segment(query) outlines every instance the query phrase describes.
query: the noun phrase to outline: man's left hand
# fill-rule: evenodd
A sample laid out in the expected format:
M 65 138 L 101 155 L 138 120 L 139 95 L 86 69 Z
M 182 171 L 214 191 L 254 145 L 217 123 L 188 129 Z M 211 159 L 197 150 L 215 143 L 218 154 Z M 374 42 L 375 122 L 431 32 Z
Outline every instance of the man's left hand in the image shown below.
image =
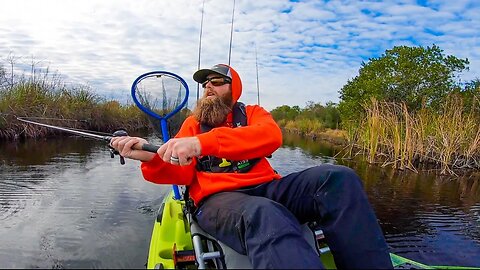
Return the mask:
M 194 157 L 201 155 L 201 145 L 199 139 L 196 137 L 186 137 L 184 138 L 175 138 L 171 139 L 166 143 L 161 146 L 157 152 L 158 154 L 163 160 L 165 162 L 171 163 L 171 164 L 184 166 L 192 163 Z

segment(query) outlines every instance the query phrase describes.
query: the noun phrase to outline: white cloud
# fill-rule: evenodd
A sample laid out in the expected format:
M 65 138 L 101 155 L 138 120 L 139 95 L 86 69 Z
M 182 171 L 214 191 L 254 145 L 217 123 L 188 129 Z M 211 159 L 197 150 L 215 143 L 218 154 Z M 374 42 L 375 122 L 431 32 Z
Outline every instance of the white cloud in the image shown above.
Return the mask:
M 231 63 L 241 74 L 244 84 L 244 93 L 241 100 L 247 103 L 256 103 L 255 47 L 258 55 L 261 102 L 268 110 L 285 104 L 304 106 L 307 101 L 321 102 L 338 101 L 338 90 L 357 73 L 362 61 L 379 56 L 396 45 L 423 46 L 439 45 L 446 53 L 470 60 L 470 69 L 462 78 L 469 80 L 480 76 L 480 41 L 478 36 L 480 4 L 475 1 L 446 1 L 420 6 L 415 1 L 383 2 L 304 1 L 294 2 L 283 0 L 236 0 L 234 30 Z M 192 102 L 196 95 L 196 85 L 192 79 L 193 72 L 197 69 L 202 0 L 151 1 L 145 0 L 130 1 L 124 0 L 79 1 L 69 0 L 8 0 L 2 2 L 0 13 L 0 57 L 5 58 L 11 53 L 19 58 L 26 70 L 32 59 L 62 74 L 67 83 L 88 84 L 100 94 L 110 98 L 127 98 L 131 84 L 138 75 L 154 70 L 164 70 L 179 74 L 190 84 Z M 233 1 L 206 0 L 202 41 L 201 67 L 228 62 Z

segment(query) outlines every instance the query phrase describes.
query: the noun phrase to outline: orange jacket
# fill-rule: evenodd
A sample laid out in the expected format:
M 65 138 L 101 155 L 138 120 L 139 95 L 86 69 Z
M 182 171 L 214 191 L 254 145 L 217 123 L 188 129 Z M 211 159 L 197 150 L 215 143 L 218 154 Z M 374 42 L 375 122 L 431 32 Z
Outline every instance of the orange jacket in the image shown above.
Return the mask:
M 160 184 L 188 185 L 191 197 L 197 205 L 204 197 L 217 192 L 233 190 L 281 178 L 273 169 L 265 157 L 270 155 L 282 145 L 282 134 L 280 129 L 269 113 L 261 107 L 256 105 L 246 105 L 247 126 L 231 128 L 232 112 L 227 116 L 227 120 L 224 126 L 215 128 L 205 133 L 200 133 L 200 124 L 193 116 L 187 117 L 175 138 L 197 136 L 201 145 L 202 156 L 210 155 L 231 160 L 241 160 L 257 158 L 262 158 L 248 173 L 215 173 L 196 170 L 196 158 L 189 166 L 181 166 L 165 163 L 157 154 L 150 162 L 142 162 L 141 168 L 144 178 L 149 181 Z

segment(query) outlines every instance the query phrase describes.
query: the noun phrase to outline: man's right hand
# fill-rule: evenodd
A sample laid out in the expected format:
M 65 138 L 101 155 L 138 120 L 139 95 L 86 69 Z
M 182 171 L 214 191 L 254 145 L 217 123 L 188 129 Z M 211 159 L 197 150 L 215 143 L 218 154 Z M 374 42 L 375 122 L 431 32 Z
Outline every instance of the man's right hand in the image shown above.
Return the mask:
M 110 142 L 110 145 L 119 152 L 120 155 L 124 157 L 136 160 L 145 161 L 150 161 L 157 154 L 141 150 L 143 145 L 149 143 L 145 139 L 137 137 L 122 136 L 120 137 L 113 137 Z

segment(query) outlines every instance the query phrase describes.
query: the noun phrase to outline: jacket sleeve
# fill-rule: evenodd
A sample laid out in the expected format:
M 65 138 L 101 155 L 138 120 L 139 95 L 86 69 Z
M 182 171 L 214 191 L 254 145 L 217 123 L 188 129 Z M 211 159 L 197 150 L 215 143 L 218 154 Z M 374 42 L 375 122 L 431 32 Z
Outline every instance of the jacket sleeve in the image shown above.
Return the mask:
M 146 162 L 142 162 L 141 167 L 142 173 L 144 178 L 148 181 L 159 184 L 189 185 L 192 181 L 195 175 L 195 165 L 196 161 L 195 158 L 191 165 L 185 166 L 172 165 L 172 164 L 164 162 L 157 154 L 151 161 Z M 183 137 L 194 136 L 196 128 L 196 123 L 191 116 L 185 120 L 176 136 L 174 137 Z
M 196 135 L 200 141 L 202 149 L 202 155 L 210 155 L 233 160 L 241 160 L 269 156 L 282 145 L 282 134 L 280 129 L 268 111 L 257 105 L 246 106 L 247 120 L 247 126 L 234 128 L 226 127 L 217 127 L 208 132 Z

